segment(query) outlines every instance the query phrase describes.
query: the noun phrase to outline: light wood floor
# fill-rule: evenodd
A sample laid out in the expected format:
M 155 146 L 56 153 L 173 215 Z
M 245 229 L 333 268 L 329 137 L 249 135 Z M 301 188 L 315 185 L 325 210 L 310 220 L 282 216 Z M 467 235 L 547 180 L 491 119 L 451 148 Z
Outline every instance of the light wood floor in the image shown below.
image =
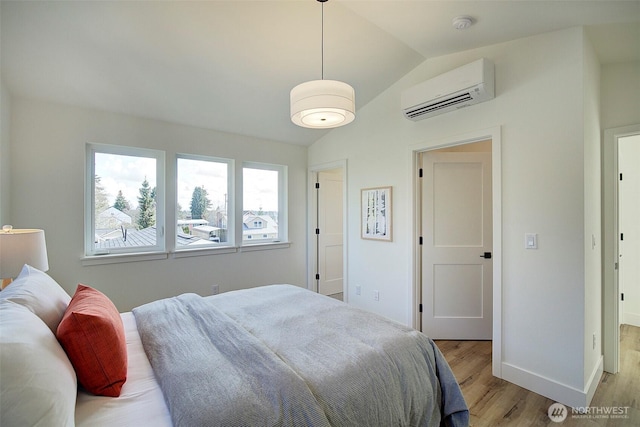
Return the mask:
M 561 423 L 552 422 L 547 415 L 547 410 L 554 401 L 492 376 L 491 371 L 491 341 L 448 341 L 438 340 L 436 343 L 449 363 L 460 385 L 470 411 L 470 425 L 477 427 L 512 426 L 587 426 L 640 426 L 640 328 L 626 325 L 621 326 L 621 355 L 620 372 L 614 375 L 605 372 L 596 391 L 590 407 L 628 407 L 626 419 L 586 418 L 572 418 L 570 407 L 567 420 Z

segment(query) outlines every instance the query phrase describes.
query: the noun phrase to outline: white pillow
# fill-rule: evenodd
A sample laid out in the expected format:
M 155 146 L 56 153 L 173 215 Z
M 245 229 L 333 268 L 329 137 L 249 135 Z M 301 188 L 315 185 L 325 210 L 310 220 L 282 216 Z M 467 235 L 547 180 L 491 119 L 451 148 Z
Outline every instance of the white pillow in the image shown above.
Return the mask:
M 53 333 L 55 335 L 58 326 L 71 299 L 68 293 L 53 279 L 45 273 L 35 268 L 25 264 L 21 272 L 17 278 L 0 293 L 0 299 L 6 299 L 22 305 L 41 318 Z
M 2 298 L 0 306 L 0 399 L 2 406 L 0 413 L 0 426 L 74 426 L 75 407 L 77 392 L 77 379 L 73 368 L 63 349 L 45 323 L 27 308 L 11 301 Z

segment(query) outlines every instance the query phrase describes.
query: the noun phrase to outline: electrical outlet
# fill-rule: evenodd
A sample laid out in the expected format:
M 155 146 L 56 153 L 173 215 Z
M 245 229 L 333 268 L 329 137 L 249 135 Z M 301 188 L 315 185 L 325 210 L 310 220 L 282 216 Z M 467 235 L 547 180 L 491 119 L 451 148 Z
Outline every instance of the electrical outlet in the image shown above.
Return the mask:
M 211 288 L 211 293 L 212 295 L 216 295 L 219 294 L 219 285 L 212 285 Z
M 355 287 L 356 295 L 361 295 L 361 287 L 360 285 L 356 285 Z
M 378 290 L 374 290 L 374 292 L 373 296 L 375 301 L 379 301 L 380 297 L 379 292 Z

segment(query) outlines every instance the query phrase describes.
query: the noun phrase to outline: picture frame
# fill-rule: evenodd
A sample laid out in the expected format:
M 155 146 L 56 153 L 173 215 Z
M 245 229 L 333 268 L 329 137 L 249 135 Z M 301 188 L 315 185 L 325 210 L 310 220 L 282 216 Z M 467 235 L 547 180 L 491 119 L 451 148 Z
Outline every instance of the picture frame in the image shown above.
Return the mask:
M 392 242 L 392 186 L 385 187 L 365 188 L 361 190 L 361 238 L 364 239 Z

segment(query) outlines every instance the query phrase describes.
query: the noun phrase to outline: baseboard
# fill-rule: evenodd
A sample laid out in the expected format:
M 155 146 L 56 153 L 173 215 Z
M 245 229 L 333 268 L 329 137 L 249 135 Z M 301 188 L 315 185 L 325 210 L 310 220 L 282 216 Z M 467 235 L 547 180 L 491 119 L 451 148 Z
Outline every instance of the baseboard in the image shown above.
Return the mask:
M 627 324 L 634 326 L 640 327 L 640 314 L 625 312 L 623 315 L 623 319 L 622 323 Z
M 589 378 L 585 388 L 586 388 L 587 392 L 587 405 L 589 405 L 592 400 L 604 371 L 604 357 L 601 355 L 598 360 L 598 361 L 594 367 L 593 371 Z
M 603 359 L 601 356 L 598 362 L 588 381 L 587 386 L 583 391 L 579 389 L 536 374 L 505 362 L 502 363 L 502 379 L 510 382 L 570 407 L 585 407 L 589 405 L 597 387 L 603 371 Z

